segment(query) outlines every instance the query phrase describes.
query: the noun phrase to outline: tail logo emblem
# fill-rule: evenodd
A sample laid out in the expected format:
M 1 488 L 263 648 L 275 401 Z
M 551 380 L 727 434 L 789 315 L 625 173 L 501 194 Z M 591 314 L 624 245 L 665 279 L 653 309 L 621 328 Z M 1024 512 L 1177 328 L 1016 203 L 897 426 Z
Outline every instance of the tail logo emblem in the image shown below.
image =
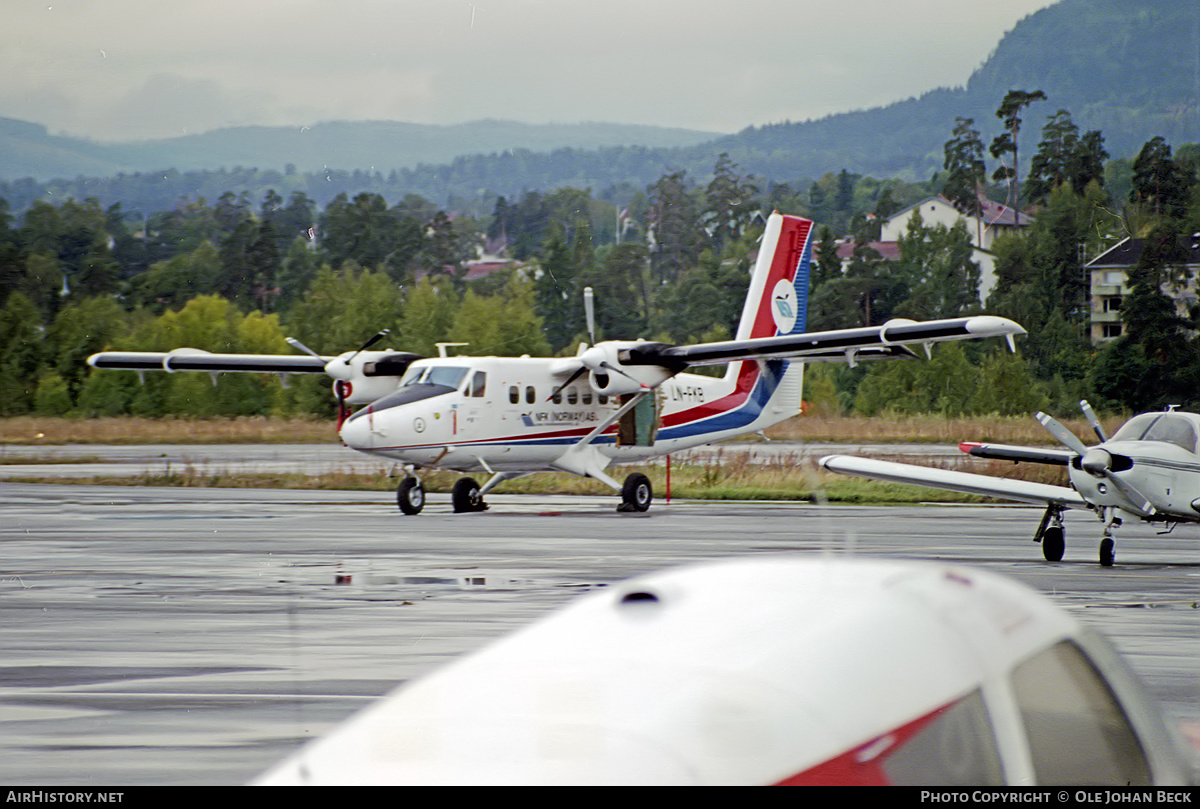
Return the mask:
M 790 334 L 795 325 L 797 316 L 797 295 L 793 282 L 785 278 L 778 281 L 771 294 L 773 304 L 771 310 L 778 334 Z

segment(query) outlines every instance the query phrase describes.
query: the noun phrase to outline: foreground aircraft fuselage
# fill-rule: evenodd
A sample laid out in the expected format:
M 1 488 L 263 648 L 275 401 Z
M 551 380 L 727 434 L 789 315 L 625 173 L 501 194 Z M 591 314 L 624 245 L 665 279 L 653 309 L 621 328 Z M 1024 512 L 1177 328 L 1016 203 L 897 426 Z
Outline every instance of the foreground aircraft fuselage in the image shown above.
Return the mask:
M 821 466 L 839 473 L 926 486 L 1044 505 L 1047 509 L 1035 536 L 1047 561 L 1060 561 L 1065 548 L 1061 514 L 1066 508 L 1091 509 L 1105 524 L 1099 555 L 1101 566 L 1111 566 L 1114 561 L 1114 529 L 1121 524 L 1123 517 L 1167 524 L 1200 522 L 1200 414 L 1172 411 L 1139 414 L 1128 421 L 1109 439 L 1105 434 L 1086 401 L 1080 403 L 1102 443 L 1088 447 L 1048 415 L 1037 413 L 1038 420 L 1065 446 L 1062 450 L 964 442 L 962 450 L 978 457 L 1066 466 L 1071 488 L 845 456 L 822 457 Z
M 984 571 L 936 563 L 780 556 L 713 562 L 638 577 L 591 593 L 518 632 L 400 687 L 258 777 L 256 785 L 938 785 L 1137 785 L 1186 783 L 1188 775 L 1179 742 L 1164 725 L 1160 710 L 1109 644 L 1047 598 L 1016 582 Z
M 556 470 L 594 478 L 621 492 L 621 510 L 645 511 L 652 498 L 649 479 L 635 472 L 620 483 L 605 471 L 613 464 L 642 461 L 678 450 L 761 430 L 800 413 L 803 362 L 849 362 L 914 356 L 909 346 L 929 347 L 934 342 L 1000 336 L 1010 341 L 1023 330 L 1009 319 L 985 316 L 921 322 L 894 320 L 879 326 L 805 333 L 813 222 L 777 214 L 769 216 L 736 334 L 733 340 L 687 345 L 612 340 L 582 345 L 574 358 L 424 357 L 396 351 L 360 350 L 335 357 L 214 354 L 186 348 L 167 353 L 103 352 L 88 359 L 97 368 L 178 371 L 188 370 L 328 374 L 341 406 L 364 405 L 340 424 L 340 437 L 349 448 L 396 461 L 407 471 L 396 492 L 399 508 L 410 515 L 422 511 L 426 494 L 417 474 L 420 469 L 438 468 L 491 475 L 482 487 L 471 477 L 460 478 L 451 495 L 455 512 L 483 510 L 483 495 L 503 481 L 526 473 Z M 687 373 L 690 367 L 726 365 L 720 378 Z

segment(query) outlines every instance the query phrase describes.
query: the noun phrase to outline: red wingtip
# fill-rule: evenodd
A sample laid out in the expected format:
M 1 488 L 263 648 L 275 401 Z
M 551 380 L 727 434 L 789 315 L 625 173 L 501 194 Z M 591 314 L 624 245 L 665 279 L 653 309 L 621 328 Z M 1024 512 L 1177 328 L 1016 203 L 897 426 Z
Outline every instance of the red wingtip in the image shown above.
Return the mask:
M 976 442 L 960 442 L 959 447 L 960 451 L 967 454 L 971 454 L 973 448 L 981 447 L 983 444 Z

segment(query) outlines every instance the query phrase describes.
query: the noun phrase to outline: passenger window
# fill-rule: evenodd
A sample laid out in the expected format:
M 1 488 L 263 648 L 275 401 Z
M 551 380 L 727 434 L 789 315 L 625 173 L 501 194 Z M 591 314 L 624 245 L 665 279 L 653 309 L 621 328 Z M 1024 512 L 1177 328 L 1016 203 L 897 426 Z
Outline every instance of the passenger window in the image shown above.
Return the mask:
M 527 386 L 525 394 L 526 402 L 532 404 L 536 402 L 536 395 L 534 386 Z
M 590 405 L 592 402 L 593 393 L 589 390 L 585 390 L 582 394 L 581 398 L 582 404 L 586 405 Z
M 572 405 L 577 404 L 578 400 L 578 394 L 577 389 L 571 388 L 567 390 L 567 403 Z
M 562 395 L 561 390 L 555 389 L 552 393 L 551 399 L 553 403 L 557 405 L 562 403 Z
M 1014 691 L 1029 742 L 1031 757 L 1039 784 L 1070 785 L 1148 785 L 1150 776 L 1145 754 L 1124 713 L 1106 683 L 1082 651 L 1070 641 L 1063 641 L 1017 666 L 1012 677 Z
M 469 396 L 474 397 L 484 397 L 486 389 L 486 373 L 481 371 L 476 371 L 473 376 L 470 388 Z
M 520 398 L 519 389 L 517 386 L 510 386 L 509 391 L 509 398 L 511 403 L 516 404 L 520 402 Z

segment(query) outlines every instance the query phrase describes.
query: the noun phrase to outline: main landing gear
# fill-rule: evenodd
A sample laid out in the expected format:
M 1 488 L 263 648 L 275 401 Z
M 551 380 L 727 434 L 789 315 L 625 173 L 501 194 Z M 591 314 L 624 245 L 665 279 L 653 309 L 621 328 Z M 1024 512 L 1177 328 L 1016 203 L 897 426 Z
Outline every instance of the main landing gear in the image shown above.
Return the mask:
M 1065 540 L 1062 519 L 1063 507 L 1051 503 L 1047 508 L 1033 540 L 1041 543 L 1044 557 L 1047 561 L 1057 562 L 1062 560 L 1065 549 Z M 1116 516 L 1115 509 L 1107 508 L 1102 516 L 1105 521 L 1104 533 L 1099 548 L 1099 564 L 1103 567 L 1112 567 L 1115 560 L 1115 542 L 1112 535 L 1115 528 L 1121 525 L 1121 519 Z
M 468 477 L 461 478 L 455 482 L 451 492 L 452 509 L 455 513 L 480 512 L 488 508 L 483 498 L 484 493 L 493 485 L 516 475 L 505 473 L 494 477 L 488 486 L 481 487 L 477 481 Z M 397 488 L 397 503 L 400 511 L 407 515 L 416 515 L 422 511 L 426 502 L 426 491 L 421 481 L 411 472 L 402 479 Z
M 622 501 L 617 510 L 621 512 L 643 512 L 647 511 L 651 503 L 653 495 L 651 484 L 647 476 L 641 473 L 632 473 L 626 477 L 621 489 Z

